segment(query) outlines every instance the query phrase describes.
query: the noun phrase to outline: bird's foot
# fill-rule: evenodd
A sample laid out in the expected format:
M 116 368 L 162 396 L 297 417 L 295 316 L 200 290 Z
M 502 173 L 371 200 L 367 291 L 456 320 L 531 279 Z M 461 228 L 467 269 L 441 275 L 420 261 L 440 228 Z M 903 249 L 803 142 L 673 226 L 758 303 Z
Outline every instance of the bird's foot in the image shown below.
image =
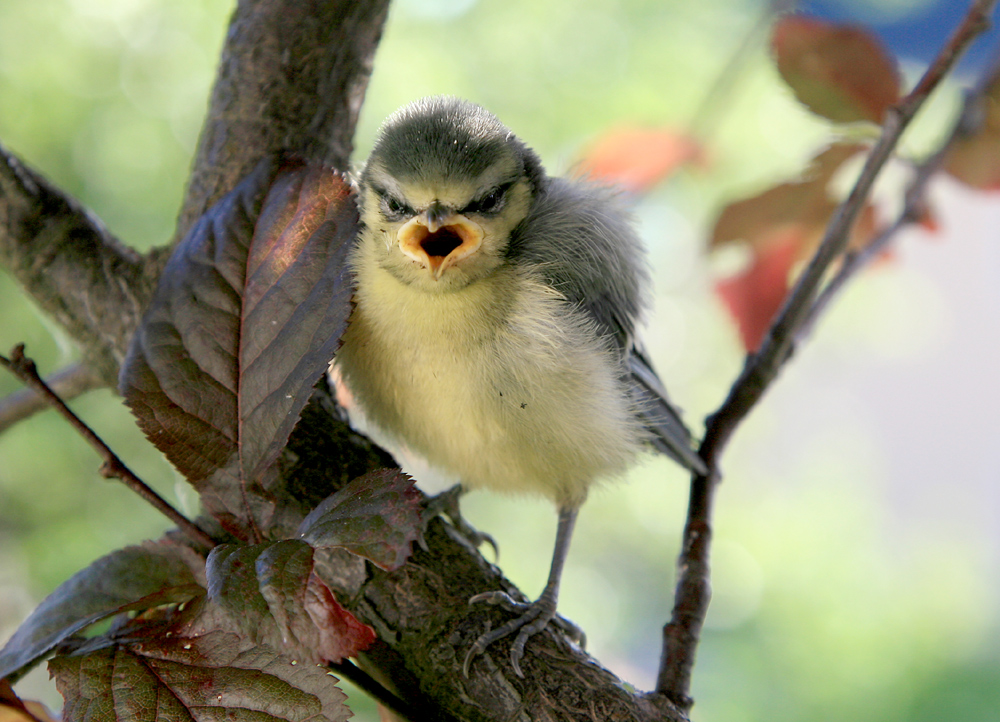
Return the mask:
M 432 497 L 427 502 L 422 517 L 422 522 L 424 530 L 431 520 L 440 516 L 445 516 L 454 529 L 473 546 L 477 549 L 485 543 L 489 544 L 493 550 L 495 560 L 499 555 L 499 550 L 495 539 L 490 535 L 476 529 L 463 518 L 460 512 L 459 500 L 464 491 L 460 484 L 456 484 L 451 488 Z
M 469 599 L 469 604 L 485 603 L 502 607 L 520 615 L 495 630 L 489 630 L 478 638 L 466 655 L 463 666 L 463 673 L 467 678 L 474 658 L 482 653 L 494 642 L 513 633 L 518 632 L 509 652 L 513 669 L 519 677 L 525 677 L 519 663 L 523 659 L 526 643 L 531 637 L 543 630 L 550 621 L 575 643 L 582 647 L 586 645 L 586 637 L 582 629 L 568 620 L 556 614 L 556 600 L 545 594 L 533 603 L 517 602 L 505 592 L 496 591 L 478 594 Z

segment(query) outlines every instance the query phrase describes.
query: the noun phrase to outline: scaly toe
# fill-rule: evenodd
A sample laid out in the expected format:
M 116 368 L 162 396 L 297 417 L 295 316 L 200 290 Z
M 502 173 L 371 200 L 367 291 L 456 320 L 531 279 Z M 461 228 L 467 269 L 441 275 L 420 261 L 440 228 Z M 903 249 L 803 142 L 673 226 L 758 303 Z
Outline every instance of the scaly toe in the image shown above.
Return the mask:
M 469 599 L 469 605 L 483 603 L 501 607 L 508 611 L 515 613 L 525 613 L 532 608 L 532 604 L 521 602 L 517 602 L 505 592 L 496 591 L 494 592 L 487 592 L 478 594 Z
M 586 649 L 586 635 L 583 629 L 571 621 L 561 616 L 555 615 L 551 621 L 563 634 L 582 649 Z
M 422 522 L 424 531 L 431 520 L 437 517 L 445 517 L 459 534 L 474 547 L 478 549 L 484 542 L 492 547 L 495 559 L 499 557 L 499 548 L 493 537 L 476 529 L 463 518 L 460 512 L 459 500 L 463 492 L 462 485 L 458 484 L 430 498 L 426 503 L 422 518 Z M 426 544 L 421 539 L 421 546 L 426 549 Z
M 516 602 L 504 592 L 489 592 L 477 595 L 471 599 L 469 603 L 484 602 L 500 605 L 521 612 L 520 616 L 493 630 L 489 630 L 478 638 L 466 655 L 463 665 L 463 673 L 467 677 L 474 658 L 482 653 L 493 643 L 517 631 L 518 635 L 511 647 L 510 656 L 512 667 L 519 677 L 524 677 L 520 664 L 524 656 L 526 643 L 533 636 L 544 629 L 548 623 L 555 615 L 555 605 L 547 600 L 540 599 L 530 605 Z

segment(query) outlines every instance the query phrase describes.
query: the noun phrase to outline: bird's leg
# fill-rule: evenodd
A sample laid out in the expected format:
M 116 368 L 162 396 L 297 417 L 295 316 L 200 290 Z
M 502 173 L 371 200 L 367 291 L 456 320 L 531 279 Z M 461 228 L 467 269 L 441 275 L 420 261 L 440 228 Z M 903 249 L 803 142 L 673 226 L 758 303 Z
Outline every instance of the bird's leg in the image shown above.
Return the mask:
M 513 669 L 518 676 L 525 677 L 519 665 L 528 639 L 542 630 L 552 619 L 572 640 L 585 645 L 585 637 L 581 629 L 567 620 L 557 617 L 556 612 L 560 581 L 579 507 L 573 506 L 560 508 L 556 540 L 548 580 L 540 597 L 533 603 L 516 602 L 505 592 L 488 592 L 475 595 L 469 601 L 470 605 L 481 602 L 502 606 L 521 615 L 495 630 L 488 631 L 478 638 L 465 657 L 463 668 L 464 675 L 468 676 L 472 660 L 494 642 L 517 631 L 517 636 L 511 647 L 510 656 Z
M 463 518 L 460 512 L 459 498 L 467 491 L 460 484 L 456 484 L 450 488 L 428 499 L 422 518 L 423 528 L 433 519 L 440 516 L 445 516 L 456 530 L 471 544 L 478 549 L 483 543 L 487 543 L 493 548 L 494 558 L 498 558 L 499 550 L 496 542 L 492 536 L 476 529 Z

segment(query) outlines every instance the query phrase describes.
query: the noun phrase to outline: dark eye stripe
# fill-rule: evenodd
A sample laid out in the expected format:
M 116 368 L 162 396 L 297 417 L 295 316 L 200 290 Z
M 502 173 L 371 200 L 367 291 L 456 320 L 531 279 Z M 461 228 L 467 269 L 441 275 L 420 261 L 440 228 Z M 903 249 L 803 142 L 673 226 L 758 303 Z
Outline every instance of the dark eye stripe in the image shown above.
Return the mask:
M 480 198 L 468 204 L 461 212 L 466 213 L 490 214 L 499 212 L 503 207 L 506 196 L 506 194 L 513 184 L 513 181 L 501 185 L 493 189 Z
M 372 188 L 379 197 L 382 211 L 384 215 L 391 220 L 398 220 L 410 216 L 415 215 L 416 211 L 407 204 L 400 200 L 383 188 L 373 185 Z

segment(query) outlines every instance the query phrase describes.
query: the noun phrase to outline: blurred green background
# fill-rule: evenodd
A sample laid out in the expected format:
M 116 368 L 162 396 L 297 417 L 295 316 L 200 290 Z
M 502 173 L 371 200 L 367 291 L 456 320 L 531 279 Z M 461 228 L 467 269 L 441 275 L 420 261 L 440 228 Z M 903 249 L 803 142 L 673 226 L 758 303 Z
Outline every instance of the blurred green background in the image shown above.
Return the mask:
M 695 674 L 693 719 L 704 722 L 997 720 L 1000 716 L 997 575 L 1000 394 L 995 368 L 1000 349 L 1000 256 L 993 236 L 1000 217 L 990 200 L 943 182 L 934 191 L 941 205 L 938 234 L 912 233 L 903 238 L 894 262 L 871 270 L 844 297 L 739 434 L 726 456 L 714 551 L 714 598 Z M 749 0 L 399 0 L 393 7 L 360 122 L 357 159 L 363 161 L 381 119 L 411 99 L 438 92 L 464 96 L 488 106 L 542 155 L 551 173 L 565 172 L 595 137 L 616 127 L 687 128 L 695 117 L 707 135 L 707 165 L 677 175 L 638 202 L 637 209 L 655 268 L 657 304 L 646 339 L 663 377 L 695 429 L 720 402 L 743 362 L 736 331 L 712 291 L 713 278 L 741 261 L 736 253 L 709 260 L 703 248 L 712 216 L 725 203 L 796 172 L 834 130 L 801 110 L 780 83 L 759 37 L 712 115 L 698 114 L 707 93 L 763 11 Z M 0 0 L 0 142 L 92 209 L 121 239 L 143 250 L 170 238 L 232 2 L 225 0 Z M 0 435 L 0 641 L 58 583 L 108 550 L 162 533 L 166 523 L 131 493 L 98 477 L 96 456 L 48 411 Z M 669 614 L 686 494 L 686 477 L 664 460 L 649 458 L 625 482 L 596 491 L 583 510 L 564 581 L 561 611 L 587 629 L 592 653 L 637 687 L 650 688 L 655 677 L 661 626 Z M 505 572 L 532 596 L 544 585 L 556 516 L 547 503 L 479 494 L 466 499 L 469 519 L 498 538 Z M 189 513 L 196 502 L 184 483 L 143 439 L 116 396 L 102 390 L 72 404 L 144 479 Z M 56 371 L 76 357 L 72 343 L 0 272 L 0 349 L 23 341 L 44 372 Z M 941 132 L 957 103 L 959 83 L 942 90 L 905 144 L 925 149 Z M 19 684 L 21 694 L 59 704 L 41 669 Z M 378 719 L 368 700 L 353 697 L 358 720 Z M 18 389 L 17 381 L 0 374 L 0 396 Z M 920 12 L 896 1 L 884 5 L 893 12 Z M 920 69 L 904 62 L 908 78 Z

